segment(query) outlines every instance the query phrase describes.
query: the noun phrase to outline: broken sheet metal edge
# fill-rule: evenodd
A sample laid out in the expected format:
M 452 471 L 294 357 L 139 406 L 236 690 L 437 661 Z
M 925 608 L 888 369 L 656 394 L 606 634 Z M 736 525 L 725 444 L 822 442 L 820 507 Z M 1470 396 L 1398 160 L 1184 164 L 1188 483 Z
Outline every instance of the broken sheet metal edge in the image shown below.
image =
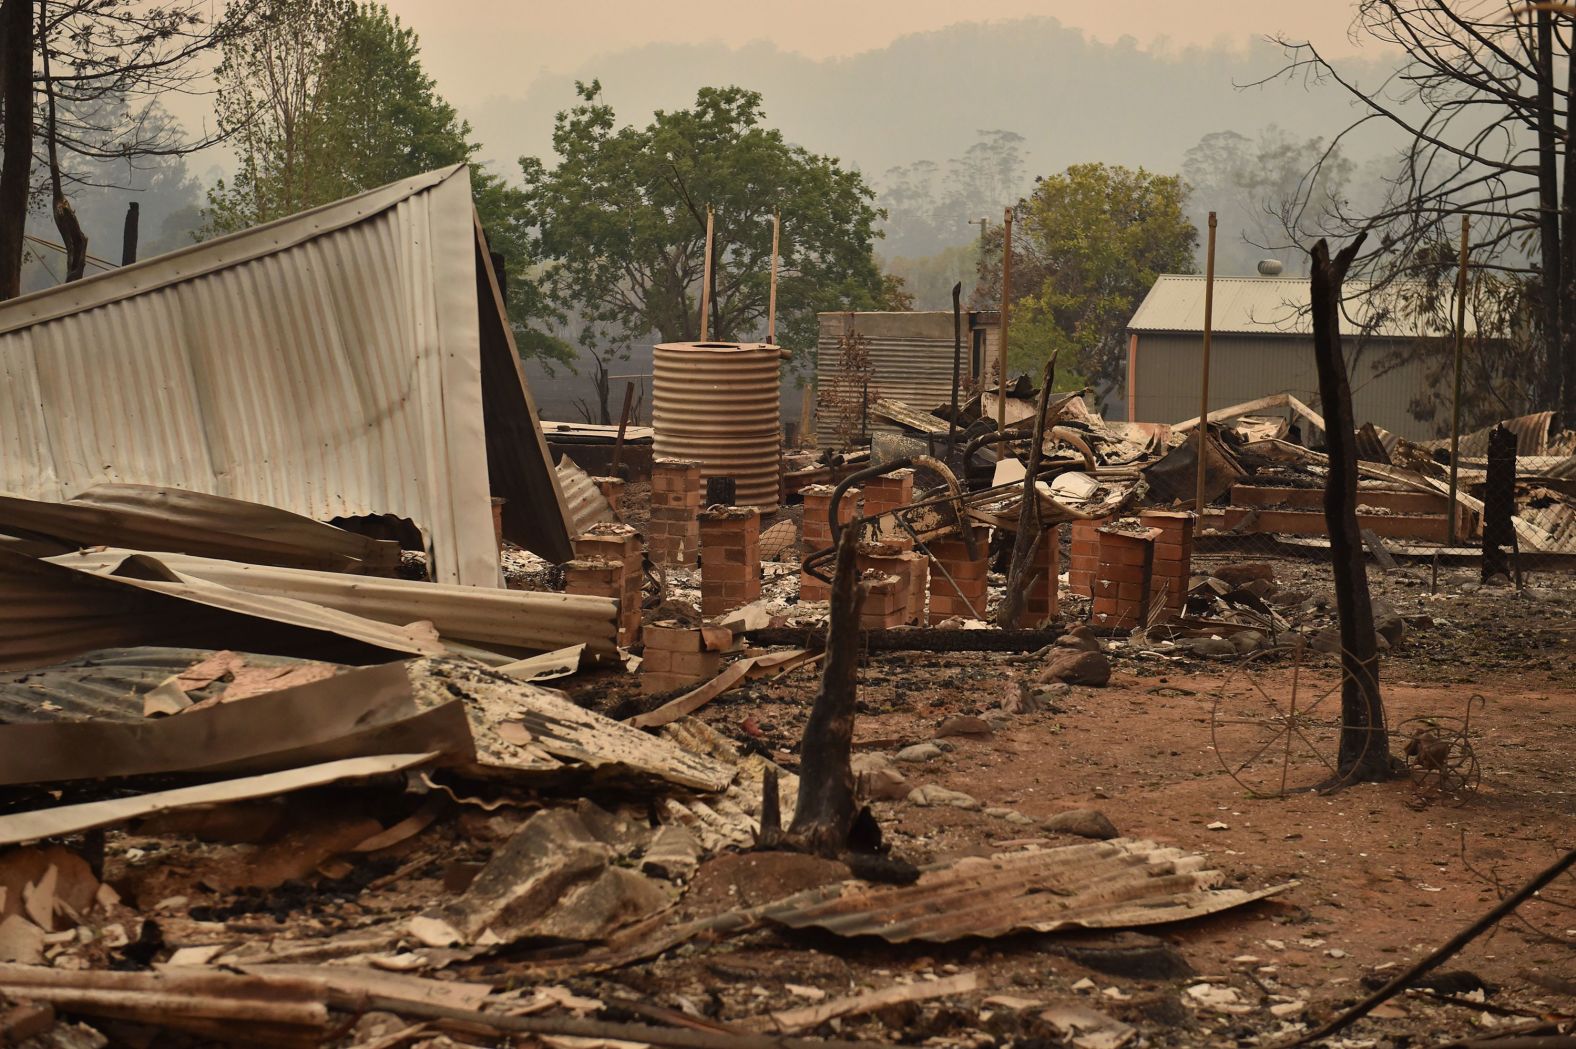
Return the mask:
M 616 518 L 612 508 L 589 474 L 567 456 L 561 456 L 556 468 L 557 478 L 571 517 L 571 533 L 576 536 L 583 534 L 594 524 L 615 522 Z
M 177 574 L 264 597 L 285 598 L 392 625 L 429 621 L 443 638 L 489 646 L 548 651 L 583 643 L 594 660 L 616 661 L 617 603 L 608 598 L 465 586 L 254 565 L 179 554 L 159 554 L 156 559 Z M 73 553 L 50 559 L 54 563 L 101 575 L 113 572 L 133 551 L 101 549 Z
M 123 551 L 109 567 L 96 571 L 78 554 L 37 562 L 42 568 L 64 570 L 110 586 L 127 586 L 184 601 L 293 626 L 332 633 L 397 653 L 431 656 L 445 651 L 432 626 L 415 620 L 399 626 L 305 600 L 240 590 L 175 571 L 162 556 Z M 120 572 L 134 565 L 148 566 L 174 576 L 174 580 L 134 578 Z M 329 573 L 324 573 L 334 578 L 353 578 Z
M 887 398 L 880 398 L 870 405 L 871 413 L 895 422 L 924 434 L 931 435 L 945 435 L 949 428 L 947 422 L 928 412 L 915 409 L 903 402 Z
M 121 798 L 0 815 L 0 846 L 18 844 L 62 835 L 73 834 L 162 812 L 189 807 L 269 797 L 347 780 L 355 780 L 399 772 L 426 764 L 440 757 L 438 751 L 415 754 L 395 754 L 345 759 L 289 770 Z
M 152 485 L 102 483 L 61 504 L 0 494 L 0 531 L 16 528 L 69 541 L 72 546 L 110 544 L 145 551 L 179 551 L 260 563 L 336 571 L 393 570 L 401 563 L 398 543 L 373 539 L 275 507 L 219 496 Z
M 543 461 L 538 489 L 489 492 L 479 354 L 491 352 L 479 335 L 474 212 L 466 167 L 456 166 L 96 277 L 0 304 L 0 415 L 0 491 L 58 502 L 101 482 L 149 480 L 275 506 L 319 520 L 389 513 L 415 522 L 428 538 L 439 580 L 488 587 L 499 585 L 489 498 L 494 493 L 526 508 L 547 545 L 568 547 L 552 465 Z M 61 414 L 46 390 L 68 391 L 78 400 L 69 429 L 49 425 L 48 416 Z M 232 353 L 233 347 L 267 342 L 288 353 Z M 133 348 L 125 347 L 126 331 L 143 333 Z M 199 397 L 192 375 L 210 375 Z M 529 415 L 529 400 L 512 398 Z M 351 409 L 369 404 L 365 418 Z
M 1064 928 L 1110 928 L 1155 925 L 1211 914 L 1285 891 L 1297 883 L 1290 882 L 1255 891 L 1216 888 L 1224 875 L 1204 869 L 1205 857 L 1145 841 L 1118 839 L 1109 841 L 965 860 L 923 873 L 917 883 L 907 887 L 870 889 L 864 882 L 851 881 L 798 894 L 765 908 L 765 918 L 791 928 L 818 927 L 842 936 L 874 935 L 890 942 L 948 942 L 966 937 L 989 937 L 1024 931 L 1049 932 Z

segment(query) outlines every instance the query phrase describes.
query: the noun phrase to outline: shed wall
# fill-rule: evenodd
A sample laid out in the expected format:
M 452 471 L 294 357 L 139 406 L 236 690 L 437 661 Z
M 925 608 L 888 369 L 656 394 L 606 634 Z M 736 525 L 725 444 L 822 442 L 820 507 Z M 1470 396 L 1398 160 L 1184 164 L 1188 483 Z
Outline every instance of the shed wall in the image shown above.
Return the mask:
M 1319 411 L 1321 407 L 1311 336 L 1216 334 L 1211 341 L 1210 411 L 1277 393 L 1289 393 Z M 1374 424 L 1413 441 L 1439 437 L 1447 419 L 1424 422 L 1412 417 L 1410 403 L 1427 384 L 1423 363 L 1415 361 L 1380 374 L 1379 362 L 1400 346 L 1396 340 L 1369 338 L 1358 347 L 1345 340 L 1355 420 Z M 1135 394 L 1136 421 L 1173 423 L 1198 416 L 1201 334 L 1138 333 Z M 1110 398 L 1112 408 L 1127 405 L 1125 387 Z

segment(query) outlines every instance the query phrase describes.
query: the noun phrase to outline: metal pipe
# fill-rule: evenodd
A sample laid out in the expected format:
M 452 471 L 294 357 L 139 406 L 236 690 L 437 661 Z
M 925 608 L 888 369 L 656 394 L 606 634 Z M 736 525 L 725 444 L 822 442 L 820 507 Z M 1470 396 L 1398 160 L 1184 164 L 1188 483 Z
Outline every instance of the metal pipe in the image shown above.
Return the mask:
M 703 267 L 702 293 L 699 342 L 709 342 L 709 313 L 711 297 L 711 284 L 714 223 L 713 208 L 708 204 L 707 211 L 705 251 Z
M 951 459 L 955 446 L 956 424 L 959 407 L 959 401 L 962 340 L 961 307 L 961 282 L 956 282 L 952 291 L 954 330 L 954 357 L 947 445 L 947 458 Z
M 1006 427 L 1005 410 L 1008 358 L 1009 332 L 1013 211 L 1009 206 L 1004 213 L 1004 239 L 998 363 L 998 404 L 997 419 L 998 429 Z
M 1198 527 L 1203 528 L 1205 508 L 1205 484 L 1206 480 L 1210 362 L 1212 335 L 1212 315 L 1217 219 L 1215 211 L 1210 211 L 1208 217 L 1205 296 L 1202 352 L 1200 424 L 1198 428 L 1195 503 L 1195 512 L 1198 517 Z
M 1457 506 L 1461 394 L 1469 243 L 1469 216 L 1463 215 L 1461 221 L 1460 249 L 1457 284 L 1456 320 L 1450 462 L 1447 545 L 1454 548 L 1457 541 Z
M 780 222 L 780 212 L 774 210 L 769 293 L 767 343 L 775 344 L 777 286 L 778 278 Z

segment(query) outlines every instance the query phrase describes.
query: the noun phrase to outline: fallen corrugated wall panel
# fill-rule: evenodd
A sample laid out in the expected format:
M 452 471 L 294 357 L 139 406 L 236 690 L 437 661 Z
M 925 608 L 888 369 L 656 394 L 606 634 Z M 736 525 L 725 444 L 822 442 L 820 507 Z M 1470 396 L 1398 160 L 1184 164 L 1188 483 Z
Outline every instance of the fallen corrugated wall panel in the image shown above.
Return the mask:
M 1205 858 L 1145 841 L 1117 840 L 962 860 L 947 867 L 925 871 L 914 885 L 872 889 L 864 882 L 847 882 L 798 894 L 767 908 L 767 919 L 793 928 L 816 927 L 844 936 L 874 935 L 891 942 L 948 942 L 967 937 L 989 937 L 1024 931 L 1049 932 L 1064 928 L 1109 928 L 1153 925 L 1207 915 L 1281 892 L 1293 882 L 1255 891 L 1219 888 L 1223 874 L 1205 869 Z
M 550 651 L 583 642 L 592 658 L 605 660 L 617 658 L 617 604 L 612 599 L 577 595 L 471 587 L 263 566 L 174 554 L 159 557 L 161 563 L 178 574 L 260 597 L 291 599 L 397 627 L 426 620 L 446 642 L 467 643 L 507 654 Z M 133 554 L 127 551 L 97 550 L 72 553 L 51 559 L 53 563 L 99 574 L 112 573 Z
M 28 669 L 60 662 L 98 649 L 154 644 L 199 648 L 247 650 L 352 663 L 382 662 L 403 656 L 437 654 L 445 650 L 433 630 L 424 624 L 398 626 L 303 602 L 233 590 L 207 581 L 176 575 L 149 554 L 121 555 L 119 575 L 99 574 L 0 550 L 0 669 Z
M 373 539 L 276 508 L 219 496 L 148 485 L 100 484 L 64 502 L 51 502 L 0 495 L 0 530 L 45 536 L 83 546 L 112 546 L 145 551 L 174 552 L 291 567 L 346 571 L 391 572 L 401 564 L 398 543 Z
M 615 516 L 611 506 L 589 474 L 568 457 L 560 457 L 556 469 L 558 480 L 572 521 L 572 534 L 576 536 L 582 535 L 594 524 L 615 522 Z
M 490 497 L 505 498 L 504 535 L 552 560 L 569 558 L 567 517 L 475 220 L 467 168 L 460 164 L 259 227 L 0 304 L 0 491 L 55 503 L 110 481 L 163 485 L 279 507 L 317 520 L 387 514 L 412 521 L 426 536 L 434 579 L 492 588 L 500 585 Z
M 39 707 L 31 712 L 33 720 L 0 724 L 0 784 L 7 785 L 201 771 L 263 772 L 359 756 L 429 750 L 467 761 L 474 756 L 469 725 L 459 700 L 418 708 L 405 666 L 397 663 L 346 672 L 336 677 L 159 718 L 143 717 L 141 695 L 126 695 L 117 716 L 77 720 Z M 44 673 L 38 695 L 50 696 Z

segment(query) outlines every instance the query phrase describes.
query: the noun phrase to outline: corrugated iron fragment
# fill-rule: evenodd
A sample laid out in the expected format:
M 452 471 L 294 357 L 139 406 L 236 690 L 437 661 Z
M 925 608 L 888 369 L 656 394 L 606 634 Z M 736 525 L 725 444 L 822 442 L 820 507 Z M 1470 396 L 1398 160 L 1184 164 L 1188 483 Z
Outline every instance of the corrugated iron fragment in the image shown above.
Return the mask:
M 556 468 L 558 481 L 570 514 L 572 534 L 576 536 L 583 535 L 593 524 L 614 522 L 616 517 L 611 506 L 591 476 L 567 456 L 561 456 Z
M 970 859 L 923 873 L 916 883 L 904 887 L 872 889 L 864 882 L 847 882 L 798 894 L 768 908 L 766 918 L 792 928 L 818 927 L 842 936 L 874 935 L 890 942 L 948 942 L 967 937 L 991 937 L 1026 931 L 1049 932 L 1064 928 L 1109 928 L 1153 925 L 1207 915 L 1280 893 L 1295 882 L 1252 891 L 1219 887 L 1224 875 L 1205 868 L 1205 857 L 1131 838 Z

